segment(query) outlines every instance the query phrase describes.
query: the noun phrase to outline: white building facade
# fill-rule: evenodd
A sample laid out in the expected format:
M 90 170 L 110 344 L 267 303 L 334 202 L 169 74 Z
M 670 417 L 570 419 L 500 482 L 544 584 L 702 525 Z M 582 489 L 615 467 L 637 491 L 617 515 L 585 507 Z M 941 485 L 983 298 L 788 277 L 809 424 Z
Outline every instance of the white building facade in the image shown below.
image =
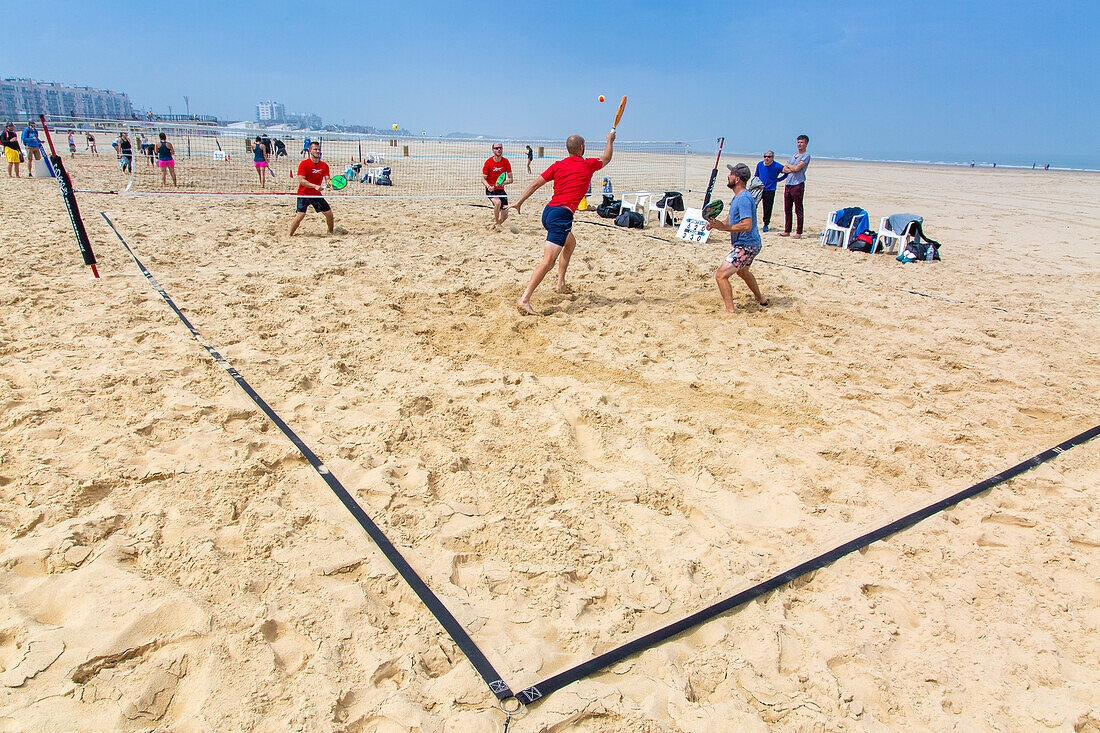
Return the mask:
M 42 114 L 57 116 L 94 118 L 101 119 L 129 119 L 134 117 L 133 106 L 127 94 L 114 91 L 49 82 L 41 82 L 29 79 L 6 78 L 0 81 L 0 117 L 5 121 L 10 118 L 25 118 Z

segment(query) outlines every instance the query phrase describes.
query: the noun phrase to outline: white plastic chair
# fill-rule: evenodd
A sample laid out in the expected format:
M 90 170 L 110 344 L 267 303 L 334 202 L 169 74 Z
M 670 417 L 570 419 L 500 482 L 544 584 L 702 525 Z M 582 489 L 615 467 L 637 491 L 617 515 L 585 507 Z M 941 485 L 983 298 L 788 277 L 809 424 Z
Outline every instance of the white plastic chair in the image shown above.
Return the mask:
M 638 194 L 634 193 L 624 193 L 622 195 L 620 212 L 632 211 L 636 210 L 638 201 Z
M 836 232 L 840 239 L 839 246 L 844 249 L 850 249 L 850 244 L 856 224 L 856 217 L 854 217 L 851 223 L 846 227 L 842 227 L 836 224 L 835 220 L 838 212 L 835 211 L 830 213 L 826 226 L 820 237 L 820 245 L 824 246 L 829 244 L 830 232 Z
M 914 239 L 914 225 L 918 223 L 914 220 L 907 226 L 905 231 L 900 233 L 895 232 L 889 229 L 889 217 L 883 217 L 880 223 L 879 230 L 874 243 L 874 249 L 877 250 L 881 245 L 883 253 L 889 251 L 896 253 L 903 251 L 908 244 Z
M 655 197 L 649 207 L 646 219 L 648 224 L 649 217 L 648 213 L 656 213 L 659 223 L 659 227 L 663 228 L 667 226 L 671 226 L 675 227 L 675 220 L 678 212 L 666 206 L 658 206 L 657 203 L 664 194 L 653 194 Z M 666 209 L 668 215 L 666 223 Z

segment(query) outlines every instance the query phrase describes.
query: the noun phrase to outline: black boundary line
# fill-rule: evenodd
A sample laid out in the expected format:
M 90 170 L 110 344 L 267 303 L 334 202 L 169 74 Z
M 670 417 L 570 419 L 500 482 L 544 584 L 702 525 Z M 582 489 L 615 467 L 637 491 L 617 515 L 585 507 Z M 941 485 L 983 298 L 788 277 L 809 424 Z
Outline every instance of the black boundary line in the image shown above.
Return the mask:
M 111 220 L 101 211 L 101 215 L 115 233 L 142 273 L 196 340 L 229 375 L 255 404 L 282 432 L 301 453 L 367 533 L 397 571 L 444 628 L 500 701 L 514 696 L 511 690 L 458 621 L 409 564 L 347 490 L 318 457 L 302 440 L 271 408 L 224 357 L 210 345 L 190 322 L 125 241 Z
M 529 705 L 568 685 L 587 677 L 615 663 L 678 635 L 702 623 L 751 601 L 796 579 L 822 568 L 851 553 L 860 550 L 877 541 L 909 528 L 924 520 L 961 502 L 1009 480 L 1065 452 L 1100 435 L 1100 424 L 1062 443 L 976 484 L 849 541 L 674 623 L 627 643 L 521 691 L 516 696 L 522 703 Z
M 499 701 L 514 697 L 524 705 L 530 705 L 560 689 L 680 634 L 810 573 L 823 568 L 845 556 L 913 526 L 926 519 L 1055 458 L 1059 455 L 1100 435 L 1100 425 L 1093 427 L 1004 471 L 853 539 L 674 623 L 652 632 L 522 690 L 514 695 L 463 628 L 394 547 L 388 539 L 317 456 L 281 419 L 224 358 L 206 342 L 134 253 L 105 213 L 101 211 L 103 217 L 144 275 L 197 340 L 298 449 L 355 518 L 450 635 L 480 674 Z

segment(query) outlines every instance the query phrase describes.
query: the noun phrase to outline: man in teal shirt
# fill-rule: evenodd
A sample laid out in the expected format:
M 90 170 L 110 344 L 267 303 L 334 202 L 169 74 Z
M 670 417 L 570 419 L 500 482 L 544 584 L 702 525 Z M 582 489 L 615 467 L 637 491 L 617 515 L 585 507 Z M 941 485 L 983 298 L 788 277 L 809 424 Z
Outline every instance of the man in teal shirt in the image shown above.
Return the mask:
M 729 172 L 727 186 L 735 192 L 728 211 L 727 223 L 712 218 L 707 221 L 707 228 L 731 233 L 731 251 L 716 271 L 715 276 L 726 314 L 735 313 L 729 277 L 735 273 L 746 283 L 758 305 L 767 306 L 769 302 L 762 295 L 757 282 L 749 267 L 762 248 L 762 241 L 757 226 L 756 201 L 746 187 L 750 177 L 750 171 L 747 165 L 740 163 L 736 165 L 727 165 Z

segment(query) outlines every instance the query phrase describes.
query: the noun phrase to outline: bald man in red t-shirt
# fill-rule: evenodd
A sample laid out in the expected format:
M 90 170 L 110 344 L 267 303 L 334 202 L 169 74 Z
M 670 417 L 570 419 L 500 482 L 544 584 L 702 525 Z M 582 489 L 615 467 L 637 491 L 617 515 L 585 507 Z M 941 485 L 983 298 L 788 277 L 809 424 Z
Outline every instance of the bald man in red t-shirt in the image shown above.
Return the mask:
M 542 222 L 547 231 L 543 259 L 533 272 L 527 287 L 516 304 L 523 314 L 537 315 L 530 303 L 531 295 L 558 260 L 559 266 L 556 291 L 560 293 L 571 292 L 565 283 L 567 267 L 576 244 L 572 231 L 573 216 L 581 199 L 587 194 L 593 174 L 607 165 L 612 158 L 615 135 L 613 131 L 608 133 L 604 154 L 598 158 L 584 158 L 585 140 L 579 135 L 572 135 L 565 141 L 569 156 L 552 164 L 542 175 L 532 182 L 517 202 L 511 206 L 519 213 L 522 204 L 538 189 L 549 181 L 554 181 L 554 194 L 543 211 Z

